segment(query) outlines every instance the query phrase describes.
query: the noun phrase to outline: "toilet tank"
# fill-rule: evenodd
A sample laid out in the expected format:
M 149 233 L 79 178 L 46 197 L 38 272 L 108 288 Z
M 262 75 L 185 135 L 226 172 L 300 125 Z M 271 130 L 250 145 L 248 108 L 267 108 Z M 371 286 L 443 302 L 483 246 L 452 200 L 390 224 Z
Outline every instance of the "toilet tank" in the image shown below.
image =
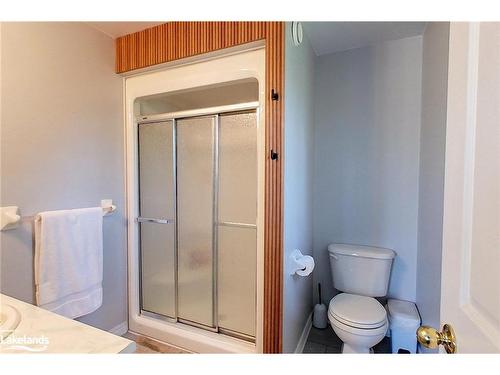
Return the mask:
M 368 246 L 341 244 L 329 244 L 328 249 L 331 269 L 334 287 L 338 290 L 343 292 L 372 297 L 381 297 L 386 296 L 387 292 L 391 268 L 393 260 L 396 254 L 393 250 L 382 248 Z

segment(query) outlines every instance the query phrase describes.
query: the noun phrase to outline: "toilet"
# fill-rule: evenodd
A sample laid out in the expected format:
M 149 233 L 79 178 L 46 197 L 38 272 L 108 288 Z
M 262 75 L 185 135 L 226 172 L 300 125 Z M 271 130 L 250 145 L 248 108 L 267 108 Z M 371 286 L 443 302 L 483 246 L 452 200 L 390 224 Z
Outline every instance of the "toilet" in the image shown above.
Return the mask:
M 371 348 L 381 341 L 386 334 L 388 327 L 387 312 L 383 305 L 373 297 L 384 297 L 387 292 L 392 263 L 396 253 L 390 249 L 358 245 L 338 244 L 329 244 L 328 249 L 334 287 L 342 292 L 334 297 L 329 303 L 328 316 L 329 321 L 334 331 L 343 342 L 342 353 L 368 353 L 372 352 Z

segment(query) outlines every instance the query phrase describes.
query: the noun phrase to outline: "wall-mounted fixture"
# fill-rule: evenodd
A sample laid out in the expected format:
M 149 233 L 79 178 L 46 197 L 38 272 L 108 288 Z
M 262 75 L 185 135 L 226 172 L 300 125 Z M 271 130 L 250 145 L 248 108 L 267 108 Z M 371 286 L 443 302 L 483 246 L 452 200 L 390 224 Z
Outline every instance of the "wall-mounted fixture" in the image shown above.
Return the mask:
M 301 22 L 292 22 L 291 29 L 291 34 L 293 42 L 295 46 L 299 46 L 302 42 L 303 38 L 303 31 Z
M 7 230 L 16 228 L 18 226 L 20 219 L 20 215 L 18 215 L 18 206 L 8 206 L 6 207 L 0 207 L 0 230 Z
M 116 205 L 113 205 L 113 203 L 112 199 L 105 199 L 101 200 L 101 207 L 103 211 L 103 216 L 108 216 L 112 214 L 116 209 Z
M 296 249 L 290 255 L 290 275 L 296 274 L 300 276 L 307 276 L 312 273 L 315 265 L 314 260 L 311 256 L 307 255 L 303 255 L 300 250 Z
M 0 231 L 17 228 L 22 219 L 24 221 L 29 221 L 34 220 L 35 216 L 27 216 L 21 217 L 18 213 L 18 206 L 9 206 L 5 207 L 0 207 Z M 103 211 L 103 216 L 107 216 L 113 213 L 116 209 L 116 205 L 113 205 L 112 199 L 102 199 L 101 202 L 101 207 Z

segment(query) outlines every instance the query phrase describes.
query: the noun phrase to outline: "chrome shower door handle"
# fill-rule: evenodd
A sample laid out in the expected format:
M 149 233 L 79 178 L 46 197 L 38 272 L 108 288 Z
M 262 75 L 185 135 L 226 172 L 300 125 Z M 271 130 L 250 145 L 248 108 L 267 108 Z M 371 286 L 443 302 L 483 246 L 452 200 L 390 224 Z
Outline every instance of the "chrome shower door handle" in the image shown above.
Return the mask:
M 165 224 L 169 224 L 174 223 L 174 220 L 168 219 L 162 219 L 143 217 L 139 217 L 136 219 L 138 223 L 148 223 Z

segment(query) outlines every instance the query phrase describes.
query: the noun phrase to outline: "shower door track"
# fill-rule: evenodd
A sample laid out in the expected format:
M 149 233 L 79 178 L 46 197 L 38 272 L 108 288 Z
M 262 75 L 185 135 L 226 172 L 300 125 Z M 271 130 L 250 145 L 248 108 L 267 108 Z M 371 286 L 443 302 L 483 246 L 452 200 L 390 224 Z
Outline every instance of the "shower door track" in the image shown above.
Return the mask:
M 248 228 L 257 228 L 257 224 L 218 221 L 218 142 L 219 114 L 240 113 L 248 111 L 255 111 L 257 118 L 256 124 L 259 124 L 259 101 L 254 101 L 229 105 L 210 107 L 205 108 L 157 114 L 149 116 L 137 116 L 136 121 L 137 125 L 151 123 L 155 123 L 167 121 L 172 121 L 174 149 L 173 164 L 176 165 L 177 161 L 177 154 L 176 147 L 177 142 L 176 125 L 177 120 L 190 118 L 211 117 L 215 117 L 214 138 L 214 162 L 213 166 L 214 180 L 214 200 L 213 198 L 214 210 L 213 252 L 214 258 L 214 301 L 218 300 L 217 289 L 217 245 L 217 227 L 222 226 Z M 139 310 L 141 315 L 173 324 L 187 325 L 193 327 L 254 343 L 256 342 L 256 338 L 242 333 L 219 327 L 217 322 L 218 308 L 218 303 L 214 302 L 213 311 L 214 326 L 209 326 L 188 320 L 179 317 L 178 310 L 178 287 L 175 288 L 175 316 L 173 317 L 142 309 L 142 268 L 140 259 L 139 264 Z M 175 220 L 165 219 L 158 219 L 140 216 L 136 218 L 137 225 L 143 222 L 151 222 L 161 224 L 172 224 L 177 225 L 177 208 L 175 208 L 174 214 Z M 178 247 L 177 230 L 175 230 L 175 284 L 178 285 Z M 174 169 L 174 200 L 177 201 L 177 166 Z
M 231 112 L 238 112 L 248 110 L 256 110 L 259 106 L 259 102 L 255 101 L 253 102 L 249 102 L 230 105 L 210 107 L 206 108 L 164 113 L 147 116 L 138 116 L 136 120 L 138 124 L 148 123 L 152 123 L 169 120 L 176 120 L 193 117 L 207 116 L 221 114 Z
M 246 341 L 251 343 L 255 343 L 255 337 L 251 336 L 238 332 L 233 331 L 228 329 L 221 328 L 215 329 L 211 327 L 205 326 L 198 323 L 178 318 L 178 319 L 173 318 L 146 310 L 141 309 L 140 311 L 141 315 L 158 320 L 173 324 L 179 324 L 202 329 L 215 333 L 219 333 L 228 336 L 238 339 Z

